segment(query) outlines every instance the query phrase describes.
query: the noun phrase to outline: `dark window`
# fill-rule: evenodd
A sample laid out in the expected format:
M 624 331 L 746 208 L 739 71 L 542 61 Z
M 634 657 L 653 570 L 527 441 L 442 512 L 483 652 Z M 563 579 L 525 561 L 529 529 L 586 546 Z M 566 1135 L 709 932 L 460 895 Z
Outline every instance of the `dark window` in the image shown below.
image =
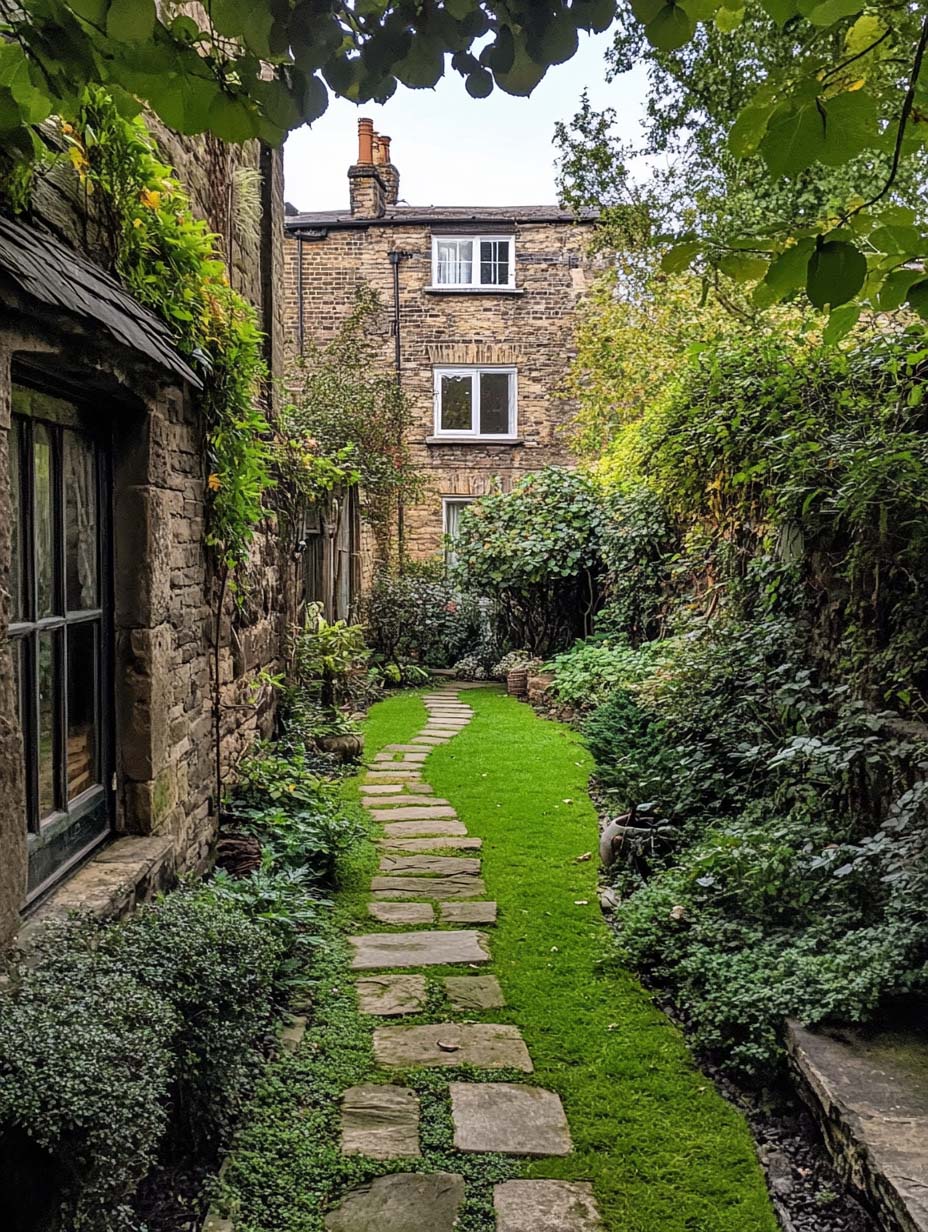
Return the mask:
M 110 759 L 107 755 L 110 623 L 105 588 L 107 481 L 106 452 L 75 405 L 27 386 L 14 385 L 10 465 L 13 519 L 13 621 L 10 626 L 20 725 L 23 739 L 29 862 L 28 891 L 32 898 L 105 836 L 111 825 Z
M 498 285 L 505 286 L 509 284 L 510 277 L 509 268 L 509 256 L 510 246 L 508 240 L 483 240 L 480 244 L 480 281 L 482 285 Z

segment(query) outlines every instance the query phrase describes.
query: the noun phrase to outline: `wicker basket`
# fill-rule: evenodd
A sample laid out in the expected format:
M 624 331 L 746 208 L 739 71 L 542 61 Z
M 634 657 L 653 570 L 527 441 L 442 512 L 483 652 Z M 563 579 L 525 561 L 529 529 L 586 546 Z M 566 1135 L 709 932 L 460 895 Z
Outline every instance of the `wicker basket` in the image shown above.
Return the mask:
M 518 667 L 511 670 L 507 676 L 507 691 L 509 695 L 519 698 L 525 698 L 527 695 L 527 688 L 528 672 L 526 668 L 522 667 Z

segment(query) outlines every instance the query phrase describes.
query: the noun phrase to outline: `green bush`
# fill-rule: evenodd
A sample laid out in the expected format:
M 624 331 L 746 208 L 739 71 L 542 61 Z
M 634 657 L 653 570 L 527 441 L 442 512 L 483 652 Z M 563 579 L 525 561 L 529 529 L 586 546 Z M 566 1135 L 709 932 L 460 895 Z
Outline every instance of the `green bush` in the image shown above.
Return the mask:
M 672 762 L 665 743 L 664 731 L 660 721 L 641 707 L 632 693 L 620 688 L 613 693 L 607 701 L 586 718 L 582 726 L 583 735 L 596 763 L 597 778 L 601 786 L 614 797 L 621 811 L 626 812 L 665 793 Z
M 632 648 L 624 639 L 606 639 L 595 637 L 575 643 L 571 649 L 556 656 L 544 666 L 555 676 L 550 688 L 553 695 L 558 701 L 582 710 L 589 710 L 603 703 L 614 690 L 627 687 L 641 681 L 653 670 L 662 653 L 666 653 L 659 644 L 647 644 L 637 649 Z
M 376 578 L 366 601 L 364 612 L 368 636 L 372 645 L 388 664 L 401 665 L 410 659 L 431 667 L 448 667 L 480 640 L 482 625 L 481 613 L 477 600 L 448 581 L 443 572 L 429 565 L 408 564 L 402 573 L 380 572 Z
M 27 959 L 15 965 L 9 986 L 0 993 L 0 1145 L 5 1161 L 18 1161 L 18 1176 L 6 1175 L 14 1190 L 5 1197 L 14 1207 L 22 1230 L 45 1225 L 70 1232 L 114 1232 L 131 1227 L 127 1205 L 135 1189 L 153 1163 L 168 1122 L 168 1096 L 177 1071 L 175 1042 L 180 1025 L 172 1004 L 96 944 L 96 931 L 83 924 L 47 928 Z

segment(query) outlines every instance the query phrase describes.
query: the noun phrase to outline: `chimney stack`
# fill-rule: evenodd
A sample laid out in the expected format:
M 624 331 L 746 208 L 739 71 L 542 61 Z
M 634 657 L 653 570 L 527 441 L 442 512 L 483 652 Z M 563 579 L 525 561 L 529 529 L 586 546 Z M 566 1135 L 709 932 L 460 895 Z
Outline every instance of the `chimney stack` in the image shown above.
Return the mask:
M 381 169 L 380 174 L 385 186 L 385 201 L 387 205 L 396 205 L 398 201 L 400 176 L 398 170 L 391 160 L 391 140 L 389 136 L 380 135 L 379 140 L 381 159 Z
M 375 137 L 372 119 L 362 117 L 358 122 L 358 160 L 348 171 L 351 214 L 361 218 L 377 218 L 383 216 L 387 190 L 375 162 Z

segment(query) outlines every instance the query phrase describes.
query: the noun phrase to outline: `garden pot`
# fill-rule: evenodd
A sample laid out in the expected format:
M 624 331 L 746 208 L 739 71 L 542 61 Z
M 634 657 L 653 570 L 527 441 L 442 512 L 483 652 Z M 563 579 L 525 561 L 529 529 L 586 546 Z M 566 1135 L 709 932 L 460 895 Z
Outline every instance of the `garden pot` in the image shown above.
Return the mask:
M 512 669 L 507 675 L 507 691 L 510 695 L 521 699 L 527 697 L 527 690 L 528 672 L 525 667 Z
M 363 751 L 363 739 L 359 734 L 347 733 L 334 733 L 316 737 L 314 741 L 315 747 L 321 751 L 334 754 L 343 762 L 355 761 L 359 759 Z

